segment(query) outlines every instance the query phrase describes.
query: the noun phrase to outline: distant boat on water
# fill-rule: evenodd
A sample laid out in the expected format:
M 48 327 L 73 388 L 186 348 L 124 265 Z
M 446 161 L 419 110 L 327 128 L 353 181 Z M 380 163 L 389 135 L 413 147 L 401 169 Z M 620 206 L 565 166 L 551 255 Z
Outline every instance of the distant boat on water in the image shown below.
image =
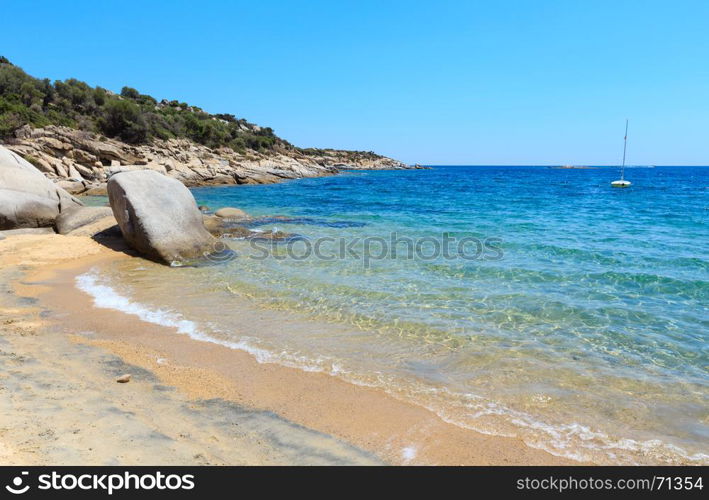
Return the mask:
M 626 188 L 631 186 L 631 182 L 624 179 L 625 161 L 626 159 L 627 143 L 628 121 L 626 118 L 626 124 L 624 140 L 624 146 L 622 163 L 621 170 L 621 180 L 616 180 L 611 182 L 611 187 Z

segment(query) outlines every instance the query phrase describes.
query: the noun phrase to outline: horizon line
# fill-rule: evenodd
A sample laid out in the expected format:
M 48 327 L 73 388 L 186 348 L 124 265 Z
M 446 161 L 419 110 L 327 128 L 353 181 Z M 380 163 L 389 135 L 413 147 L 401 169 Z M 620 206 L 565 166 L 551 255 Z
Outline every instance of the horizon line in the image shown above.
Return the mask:
M 426 167 L 512 167 L 566 167 L 566 165 L 560 164 L 456 164 L 447 164 L 419 163 L 419 165 Z M 666 165 L 656 165 L 625 165 L 625 168 L 646 168 L 669 167 L 709 167 L 709 164 L 696 164 L 684 165 L 680 164 Z M 578 165 L 569 165 L 573 168 L 565 168 L 569 170 L 589 168 L 621 168 L 621 165 L 604 165 L 580 164 Z M 410 165 L 417 165 L 414 163 Z

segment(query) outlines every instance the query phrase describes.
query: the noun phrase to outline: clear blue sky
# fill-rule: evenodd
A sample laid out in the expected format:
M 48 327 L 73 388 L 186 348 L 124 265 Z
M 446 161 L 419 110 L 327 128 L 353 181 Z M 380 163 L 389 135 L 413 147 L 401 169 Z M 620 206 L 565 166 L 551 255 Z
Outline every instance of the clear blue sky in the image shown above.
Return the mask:
M 564 0 L 424 2 L 412 1 L 235 1 L 169 2 L 93 1 L 50 2 L 1 0 L 0 52 L 34 76 L 58 79 L 73 77 L 117 91 L 126 84 L 158 98 L 183 100 L 212 112 L 228 112 L 273 129 L 296 145 L 372 150 L 412 163 L 449 164 L 617 164 L 621 155 L 624 120 L 630 118 L 629 162 L 633 164 L 709 164 L 709 0 L 580 1 Z

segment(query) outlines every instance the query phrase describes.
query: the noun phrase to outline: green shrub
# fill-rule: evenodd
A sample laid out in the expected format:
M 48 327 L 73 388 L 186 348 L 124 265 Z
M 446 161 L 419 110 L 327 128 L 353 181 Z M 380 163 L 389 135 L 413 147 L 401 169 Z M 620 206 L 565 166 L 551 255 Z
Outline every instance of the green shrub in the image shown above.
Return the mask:
M 104 112 L 99 122 L 100 127 L 104 134 L 110 137 L 118 137 L 122 140 L 129 143 L 138 143 L 145 142 L 148 136 L 148 129 L 139 107 L 131 101 L 112 99 L 104 106 Z
M 52 124 L 71 127 L 94 132 L 98 131 L 108 137 L 114 137 L 130 143 L 144 143 L 154 139 L 187 138 L 211 148 L 228 147 L 240 152 L 282 149 L 298 149 L 277 136 L 269 126 L 259 129 L 245 120 L 226 113 L 212 115 L 195 106 L 175 100 L 159 102 L 154 98 L 130 87 L 122 87 L 120 97 L 100 87 L 91 87 L 84 82 L 74 79 L 51 82 L 47 79 L 38 79 L 26 74 L 21 68 L 13 65 L 4 57 L 0 57 L 0 137 L 11 136 L 18 127 L 28 124 L 36 128 Z M 319 155 L 323 151 L 318 149 L 298 150 L 306 154 Z
M 125 86 L 124 86 L 121 91 L 120 95 L 123 97 L 132 99 L 136 99 L 140 97 L 140 94 L 136 89 Z

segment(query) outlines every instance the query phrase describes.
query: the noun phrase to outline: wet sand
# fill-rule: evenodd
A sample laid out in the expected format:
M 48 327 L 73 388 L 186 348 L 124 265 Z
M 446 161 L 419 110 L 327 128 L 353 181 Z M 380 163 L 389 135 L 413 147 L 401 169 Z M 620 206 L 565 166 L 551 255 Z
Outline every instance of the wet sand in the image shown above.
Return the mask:
M 0 282 L 4 288 L 0 302 L 2 322 L 0 344 L 3 373 L 0 401 L 6 410 L 0 418 L 0 463 L 107 464 L 359 464 L 480 465 L 499 464 L 556 465 L 576 463 L 527 446 L 519 439 L 485 435 L 447 423 L 427 409 L 394 398 L 381 390 L 353 385 L 329 375 L 258 362 L 251 354 L 176 334 L 175 329 L 148 323 L 118 311 L 94 308 L 90 297 L 75 287 L 75 277 L 106 259 L 139 258 L 124 253 L 119 241 L 98 244 L 88 238 L 41 235 L 13 237 L 0 241 Z M 132 382 L 117 385 L 115 378 L 124 373 L 132 373 Z M 248 331 L 248 323 L 237 327 Z

